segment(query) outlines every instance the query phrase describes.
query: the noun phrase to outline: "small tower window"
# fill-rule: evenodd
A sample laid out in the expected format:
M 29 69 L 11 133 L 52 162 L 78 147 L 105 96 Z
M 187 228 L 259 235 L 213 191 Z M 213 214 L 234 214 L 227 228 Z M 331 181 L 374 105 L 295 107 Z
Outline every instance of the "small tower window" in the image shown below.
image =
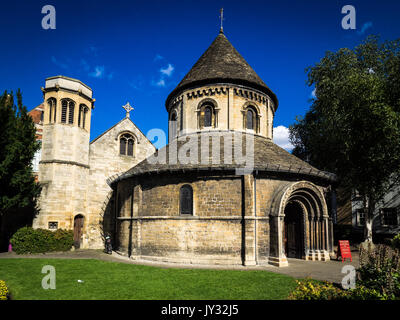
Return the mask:
M 55 123 L 56 121 L 56 99 L 54 98 L 49 98 L 47 101 L 48 105 L 49 115 L 49 123 Z
M 61 119 L 61 123 L 67 123 L 67 114 L 68 116 L 68 122 L 69 124 L 73 124 L 74 120 L 74 110 L 75 104 L 72 100 L 68 99 L 64 99 L 62 100 Z
M 89 109 L 86 107 L 84 108 L 83 117 L 83 126 L 82 126 L 85 130 L 86 126 L 86 116 L 88 112 Z
M 120 138 L 120 155 L 124 155 L 133 156 L 134 154 L 134 139 L 132 135 L 128 134 L 123 134 Z
M 63 100 L 62 103 L 61 120 L 62 123 L 66 123 L 66 119 L 67 113 L 68 104 L 66 100 Z
M 68 123 L 71 124 L 73 124 L 74 120 L 74 105 L 75 104 L 71 103 L 69 105 L 69 119 Z
M 88 112 L 88 107 L 84 104 L 80 104 L 79 108 L 78 121 L 78 126 L 83 128 L 84 130 L 85 128 L 86 120 L 86 116 Z
M 183 185 L 180 190 L 180 214 L 185 215 L 193 215 L 193 190 L 191 186 L 189 185 Z

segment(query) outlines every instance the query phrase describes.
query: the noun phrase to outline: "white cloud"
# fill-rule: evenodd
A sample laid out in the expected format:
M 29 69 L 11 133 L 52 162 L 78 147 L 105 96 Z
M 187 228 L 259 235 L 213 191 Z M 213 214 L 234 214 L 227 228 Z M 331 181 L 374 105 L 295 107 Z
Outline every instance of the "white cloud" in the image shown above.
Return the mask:
M 152 85 L 159 87 L 165 87 L 166 84 L 164 79 L 160 79 L 160 80 L 156 82 L 154 81 L 152 81 Z
M 286 127 L 281 125 L 273 128 L 273 142 L 285 150 L 290 152 L 294 147 L 290 142 L 289 139 L 289 129 Z
M 104 68 L 105 70 L 104 66 L 96 66 L 94 71 L 90 73 L 89 72 L 89 76 L 97 78 L 102 78 L 104 74 Z
M 161 68 L 160 71 L 162 74 L 168 76 L 169 78 L 174 70 L 174 68 L 171 64 L 167 64 L 169 65 L 165 68 Z

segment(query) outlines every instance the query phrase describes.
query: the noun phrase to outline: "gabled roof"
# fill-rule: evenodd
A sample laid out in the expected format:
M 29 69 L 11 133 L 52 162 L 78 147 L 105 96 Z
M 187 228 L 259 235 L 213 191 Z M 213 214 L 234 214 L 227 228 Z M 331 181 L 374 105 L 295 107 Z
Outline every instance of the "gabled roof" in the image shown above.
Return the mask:
M 119 125 L 121 123 L 125 121 L 130 121 L 134 126 L 149 143 L 154 146 L 150 140 L 147 137 L 135 124 L 130 118 L 126 117 L 122 119 L 117 123 L 102 133 L 90 142 L 89 144 L 91 144 L 95 142 L 103 136 L 108 132 Z
M 171 92 L 166 101 L 167 109 L 171 99 L 181 91 L 189 88 L 208 84 L 219 83 L 230 83 L 248 86 L 261 91 L 269 95 L 274 102 L 276 110 L 278 105 L 278 101 L 276 96 L 261 79 L 246 61 L 227 39 L 222 31 L 219 34 L 209 47 L 182 80 L 175 89 Z

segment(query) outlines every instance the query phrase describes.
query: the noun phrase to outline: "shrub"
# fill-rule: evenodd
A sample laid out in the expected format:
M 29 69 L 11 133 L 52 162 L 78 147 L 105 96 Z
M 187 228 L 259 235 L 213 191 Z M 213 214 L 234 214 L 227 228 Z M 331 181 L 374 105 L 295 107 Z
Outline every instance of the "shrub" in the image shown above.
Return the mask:
M 386 297 L 390 299 L 393 299 L 400 296 L 400 254 L 399 250 L 393 249 L 389 246 L 383 245 L 375 245 L 377 246 L 365 249 L 360 248 L 360 267 L 357 271 L 358 281 L 357 283 L 369 289 L 374 290 L 379 293 L 382 297 Z
M 400 250 L 400 234 L 398 234 L 392 239 L 391 244 L 394 250 L 395 249 Z
M 54 251 L 66 251 L 70 250 L 73 245 L 74 241 L 73 240 L 73 232 L 69 230 L 59 229 L 58 229 L 54 232 L 55 246 Z
M 70 250 L 73 244 L 73 233 L 74 232 L 60 229 L 54 232 L 46 229 L 34 229 L 30 227 L 23 227 L 16 232 L 12 237 L 10 241 L 13 247 L 13 252 L 14 250 L 17 254 L 32 253 L 42 253 L 54 251 L 65 251 Z
M 378 291 L 374 289 L 371 289 L 361 285 L 357 285 L 355 289 L 345 290 L 342 289 L 329 282 L 319 282 L 309 279 L 305 279 L 307 280 L 296 281 L 298 285 L 296 289 L 293 291 L 289 297 L 290 300 L 385 300 L 389 298 L 387 295 L 383 295 Z
M 344 298 L 347 300 L 386 300 L 389 298 L 387 295 L 383 295 L 379 292 L 377 290 L 368 288 L 364 286 L 358 284 L 355 289 L 351 289 L 346 291 L 344 294 Z
M 290 294 L 289 299 L 292 300 L 333 300 L 344 299 L 344 290 L 334 286 L 331 282 L 317 282 L 310 279 L 306 279 L 299 281 L 296 280 L 298 287 Z
M 9 291 L 4 281 L 2 280 L 0 280 L 0 300 L 8 300 L 10 298 Z

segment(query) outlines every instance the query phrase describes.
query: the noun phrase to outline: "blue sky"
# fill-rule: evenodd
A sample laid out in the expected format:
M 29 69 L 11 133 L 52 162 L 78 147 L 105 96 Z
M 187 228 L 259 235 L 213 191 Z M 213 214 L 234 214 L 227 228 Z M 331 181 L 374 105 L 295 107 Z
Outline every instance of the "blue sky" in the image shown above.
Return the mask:
M 81 0 L 59 1 L 25 1 L 3 2 L 0 14 L 0 91 L 22 89 L 24 104 L 30 109 L 42 102 L 40 87 L 44 86 L 45 78 L 60 74 L 79 79 L 93 89 L 96 101 L 92 119 L 91 140 L 106 130 L 124 117 L 124 110 L 120 107 L 128 101 L 135 107 L 130 117 L 145 134 L 152 128 L 167 129 L 167 115 L 164 104 L 166 98 L 219 33 L 219 8 L 224 7 L 224 27 L 225 35 L 264 81 L 278 95 L 279 103 L 274 125 L 286 127 L 293 123 L 296 115 L 303 115 L 309 108 L 312 88 L 307 87 L 305 68 L 318 62 L 328 50 L 334 51 L 342 47 L 352 48 L 370 34 L 380 34 L 383 40 L 400 38 L 400 1 L 336 1 L 295 0 L 265 1 L 206 0 L 198 1 L 130 1 L 124 0 L 102 1 Z M 56 30 L 45 30 L 41 28 L 42 6 L 52 4 L 56 10 Z M 356 30 L 345 30 L 341 28 L 342 6 L 352 4 L 356 10 Z M 285 131 L 281 129 L 277 137 L 283 136 L 281 144 L 285 143 Z

